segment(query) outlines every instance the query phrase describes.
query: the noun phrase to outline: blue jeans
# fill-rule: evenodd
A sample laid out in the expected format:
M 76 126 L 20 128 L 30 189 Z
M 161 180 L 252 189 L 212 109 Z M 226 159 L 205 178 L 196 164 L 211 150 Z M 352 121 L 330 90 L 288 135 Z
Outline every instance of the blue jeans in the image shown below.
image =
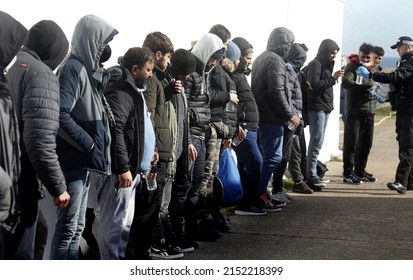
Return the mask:
M 233 146 L 234 149 L 237 155 L 238 163 L 238 168 L 240 173 L 243 189 L 243 197 L 241 203 L 246 204 L 241 206 L 247 207 L 251 205 L 254 205 L 258 202 L 260 185 L 260 179 L 263 162 L 262 156 L 258 146 L 257 137 L 257 131 L 248 131 L 246 138 L 237 146 Z
M 316 171 L 318 157 L 324 141 L 325 132 L 329 117 L 329 113 L 322 111 L 309 111 L 308 114 L 309 120 L 309 124 L 310 138 L 307 155 L 307 165 L 308 179 L 313 178 L 317 176 L 317 169 Z
M 266 123 L 261 123 L 258 133 L 259 133 L 259 140 L 261 151 L 263 158 L 263 163 L 260 182 L 260 195 L 267 193 L 267 187 L 272 174 L 277 167 L 281 161 L 282 157 L 282 146 L 283 142 L 284 126 L 280 124 Z
M 63 169 L 63 174 L 64 174 L 67 186 L 67 190 L 70 195 L 70 201 L 68 206 L 63 209 L 57 208 L 57 218 L 50 248 L 50 259 L 54 260 L 65 259 L 78 259 L 80 240 L 81 235 L 85 226 L 85 216 L 87 205 L 87 201 L 89 185 L 89 171 L 85 170 L 67 169 Z

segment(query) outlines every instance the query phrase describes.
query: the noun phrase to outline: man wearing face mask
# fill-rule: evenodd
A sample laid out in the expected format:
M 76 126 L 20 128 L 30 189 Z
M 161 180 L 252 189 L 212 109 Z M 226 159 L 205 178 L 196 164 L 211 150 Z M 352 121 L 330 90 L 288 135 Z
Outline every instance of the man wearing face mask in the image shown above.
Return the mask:
M 371 61 L 374 55 L 374 46 L 364 43 L 359 47 L 358 56 L 350 60 L 345 69 L 342 81 L 342 85 L 346 90 L 346 121 L 344 129 L 343 160 L 343 182 L 350 184 L 359 184 L 363 182 L 375 182 L 376 178 L 370 173 L 365 170 L 367 164 L 369 153 L 373 143 L 374 123 L 374 117 L 377 103 L 369 89 L 374 85 L 372 80 L 360 77 L 357 73 L 357 69 L 361 66 L 365 67 L 372 73 L 379 71 L 377 66 L 371 67 Z
M 325 182 L 321 181 L 317 174 L 317 160 L 324 141 L 325 132 L 330 114 L 333 109 L 334 102 L 333 87 L 337 82 L 338 78 L 343 75 L 344 70 L 339 70 L 333 73 L 334 64 L 334 60 L 337 54 L 340 49 L 336 42 L 330 39 L 326 39 L 321 42 L 316 56 L 309 64 L 306 73 L 306 79 L 309 86 L 307 98 L 309 124 L 310 128 L 310 140 L 308 146 L 307 168 L 308 178 L 307 184 L 315 191 L 321 191 L 322 186 L 325 186 Z

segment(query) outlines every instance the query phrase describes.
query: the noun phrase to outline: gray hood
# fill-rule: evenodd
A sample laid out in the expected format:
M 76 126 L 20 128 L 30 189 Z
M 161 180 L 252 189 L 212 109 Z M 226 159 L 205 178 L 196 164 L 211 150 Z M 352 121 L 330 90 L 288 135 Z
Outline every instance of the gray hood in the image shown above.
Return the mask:
M 201 37 L 194 46 L 191 52 L 194 55 L 201 61 L 203 65 L 203 69 L 201 70 L 205 71 L 206 66 L 209 60 L 214 53 L 221 49 L 223 49 L 223 55 L 225 50 L 225 46 L 220 38 L 214 34 L 210 33 L 207 33 Z
M 107 45 L 119 31 L 115 29 L 104 20 L 95 15 L 86 15 L 80 19 L 76 25 L 72 38 L 71 48 L 72 48 L 71 53 L 79 59 L 88 71 L 94 71 L 99 68 L 99 61 L 102 53 Z

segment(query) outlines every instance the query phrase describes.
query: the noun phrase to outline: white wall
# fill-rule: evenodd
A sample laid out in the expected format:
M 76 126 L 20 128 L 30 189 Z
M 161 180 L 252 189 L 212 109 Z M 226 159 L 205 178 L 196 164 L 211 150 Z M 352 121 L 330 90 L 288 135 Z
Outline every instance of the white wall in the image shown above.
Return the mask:
M 238 0 L 211 0 L 205 1 L 183 0 L 167 1 L 163 0 L 151 1 L 138 1 L 122 0 L 118 1 L 86 0 L 81 3 L 65 1 L 40 0 L 34 1 L 22 0 L 20 1 L 2 1 L 0 9 L 12 15 L 28 28 L 40 20 L 45 19 L 53 20 L 60 25 L 67 35 L 69 41 L 76 22 L 83 16 L 90 13 L 95 14 L 103 18 L 120 32 L 110 44 L 112 49 L 112 57 L 105 65 L 110 66 L 115 64 L 117 57 L 124 54 L 129 47 L 140 46 L 148 33 L 154 31 L 161 31 L 170 37 L 176 48 L 190 48 L 190 42 L 199 38 L 210 29 L 212 25 L 220 23 L 230 29 L 233 38 L 239 36 L 246 38 L 254 46 L 255 56 L 259 55 L 266 47 L 268 36 L 273 29 L 280 26 L 284 26 L 290 29 L 296 35 L 296 42 L 303 42 L 309 47 L 308 62 L 315 57 L 320 43 L 323 39 L 330 38 L 342 46 L 344 0 L 258 0 L 254 1 Z M 335 109 L 331 114 L 324 145 L 320 155 L 320 160 L 325 161 L 329 160 L 331 155 L 338 155 L 339 133 L 339 85 L 335 85 Z M 53 224 L 54 211 L 47 211 L 50 230 L 54 229 Z M 41 202 L 44 207 L 51 207 L 50 198 Z M 336 63 L 336 69 L 340 68 L 339 52 Z

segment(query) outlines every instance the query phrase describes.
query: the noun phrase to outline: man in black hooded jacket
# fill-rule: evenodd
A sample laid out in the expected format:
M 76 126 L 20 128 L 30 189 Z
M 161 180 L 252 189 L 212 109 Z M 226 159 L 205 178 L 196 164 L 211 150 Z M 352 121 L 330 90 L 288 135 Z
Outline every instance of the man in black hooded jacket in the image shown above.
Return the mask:
M 308 100 L 308 113 L 310 129 L 310 139 L 308 149 L 307 163 L 308 181 L 308 185 L 315 191 L 321 191 L 321 187 L 326 186 L 317 175 L 317 164 L 318 156 L 323 144 L 326 127 L 330 113 L 333 109 L 333 87 L 337 82 L 338 78 L 343 75 L 344 71 L 340 70 L 333 73 L 334 59 L 340 49 L 336 42 L 330 39 L 326 39 L 321 42 L 318 51 L 317 56 L 309 63 L 307 72 L 306 79 L 309 84 L 309 91 L 307 96 Z
M 66 55 L 69 48 L 69 44 L 63 31 L 55 22 L 48 20 L 42 20 L 33 26 L 29 31 L 28 39 L 18 54 L 16 62 L 7 74 L 10 89 L 16 108 L 16 112 L 19 123 L 21 138 L 20 144 L 22 153 L 21 158 L 21 190 L 22 210 L 21 223 L 13 236 L 9 241 L 10 251 L 6 258 L 15 259 L 33 259 L 36 228 L 39 210 L 38 200 L 43 197 L 42 189 L 44 185 L 52 197 L 54 205 L 59 208 L 64 208 L 68 205 L 70 198 L 56 152 L 56 136 L 59 125 L 59 82 L 53 71 L 62 61 Z

